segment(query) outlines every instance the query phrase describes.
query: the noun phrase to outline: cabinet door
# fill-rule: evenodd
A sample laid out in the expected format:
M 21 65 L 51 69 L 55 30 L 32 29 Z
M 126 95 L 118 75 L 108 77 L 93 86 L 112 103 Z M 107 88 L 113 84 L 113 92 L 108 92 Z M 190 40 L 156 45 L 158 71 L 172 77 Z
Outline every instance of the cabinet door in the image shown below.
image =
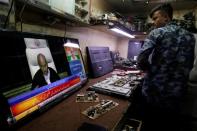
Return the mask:
M 75 0 L 50 0 L 50 4 L 51 8 L 59 12 L 66 13 L 73 15 L 74 15 L 75 7 Z

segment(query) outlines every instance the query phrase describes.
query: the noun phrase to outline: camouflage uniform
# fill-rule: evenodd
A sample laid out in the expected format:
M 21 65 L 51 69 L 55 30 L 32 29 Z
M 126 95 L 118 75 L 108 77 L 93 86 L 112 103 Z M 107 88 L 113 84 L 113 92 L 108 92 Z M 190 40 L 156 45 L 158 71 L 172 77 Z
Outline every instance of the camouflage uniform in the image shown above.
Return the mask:
M 172 109 L 176 108 L 180 101 L 180 99 L 186 91 L 187 82 L 189 74 L 193 64 L 194 56 L 194 51 L 195 39 L 193 35 L 187 31 L 174 24 L 171 22 L 166 25 L 166 26 L 152 30 L 145 41 L 140 54 L 138 57 L 138 62 L 139 68 L 146 71 L 146 75 L 144 81 L 142 89 L 142 94 L 145 98 L 146 102 L 154 106 L 164 109 Z

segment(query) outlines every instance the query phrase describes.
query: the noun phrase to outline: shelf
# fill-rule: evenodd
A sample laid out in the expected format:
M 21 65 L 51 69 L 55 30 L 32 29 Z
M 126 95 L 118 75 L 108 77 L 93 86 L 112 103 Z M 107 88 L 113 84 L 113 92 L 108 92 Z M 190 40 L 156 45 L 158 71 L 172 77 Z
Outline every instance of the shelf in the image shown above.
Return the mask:
M 148 35 L 147 34 L 146 32 L 134 31 L 133 31 L 129 28 L 125 26 L 126 25 L 120 23 L 120 22 L 113 20 L 94 20 L 90 22 L 94 24 L 91 25 L 93 26 L 97 29 L 101 28 L 102 31 L 108 30 L 109 30 L 109 28 L 113 26 L 117 26 L 125 30 L 131 34 L 134 35 L 141 36 L 139 35 L 144 36 Z M 108 32 L 110 31 L 106 31 Z M 120 36 L 119 34 L 118 36 Z
M 90 28 L 103 32 L 111 35 L 116 37 L 123 38 L 129 38 L 125 36 L 112 31 L 111 31 L 107 25 L 93 25 L 95 26 L 90 26 Z M 144 34 L 143 32 L 133 32 L 133 35 L 135 35 L 135 39 L 145 39 L 147 35 L 148 34 Z
M 58 19 L 64 23 L 68 21 L 72 23 L 78 24 L 81 25 L 86 25 L 87 27 L 87 23 L 81 21 L 80 19 L 73 15 L 67 13 L 61 12 L 56 11 L 51 9 L 50 5 L 46 5 L 40 2 L 36 1 L 16 0 L 16 11 L 19 11 L 16 13 L 16 17 L 20 22 L 20 16 L 19 16 L 21 8 L 22 10 L 23 5 L 26 5 L 24 9 L 23 16 L 23 22 L 35 22 L 42 23 L 42 20 L 43 20 L 47 17 L 53 18 L 54 19 Z M 34 20 L 37 19 L 33 17 L 28 14 L 29 13 L 34 16 L 38 16 L 38 18 L 41 18 L 41 20 Z
M 115 26 L 119 27 L 120 28 L 133 35 L 146 35 L 147 33 L 146 32 L 138 31 L 133 31 L 129 28 L 123 24 L 120 23 L 120 22 L 112 20 L 107 20 L 106 23 L 109 27 L 109 28 Z

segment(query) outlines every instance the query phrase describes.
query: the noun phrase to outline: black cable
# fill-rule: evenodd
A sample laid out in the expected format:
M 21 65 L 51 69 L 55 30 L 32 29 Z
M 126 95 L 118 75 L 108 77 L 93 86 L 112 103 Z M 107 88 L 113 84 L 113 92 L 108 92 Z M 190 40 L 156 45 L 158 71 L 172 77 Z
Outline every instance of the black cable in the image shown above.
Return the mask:
M 65 27 L 64 38 L 66 37 L 67 24 L 68 23 L 65 23 Z
M 9 17 L 13 6 L 14 0 L 12 0 L 11 5 L 9 10 L 5 21 L 3 29 L 4 28 L 5 29 L 6 28 Z
M 26 0 L 24 3 L 22 8 L 19 14 L 21 27 L 21 33 L 23 29 L 22 28 L 23 21 L 22 18 L 23 13 L 25 8 L 27 4 L 27 1 L 29 0 Z
M 65 29 L 63 41 L 65 43 L 68 41 L 65 41 L 66 37 L 66 33 L 67 25 L 65 22 Z

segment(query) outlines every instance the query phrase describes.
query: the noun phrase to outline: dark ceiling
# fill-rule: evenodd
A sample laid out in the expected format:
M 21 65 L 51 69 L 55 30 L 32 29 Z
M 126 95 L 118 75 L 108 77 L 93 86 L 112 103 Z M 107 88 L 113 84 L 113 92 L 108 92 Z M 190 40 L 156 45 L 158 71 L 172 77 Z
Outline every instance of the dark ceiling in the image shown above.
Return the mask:
M 170 2 L 174 9 L 175 10 L 193 9 L 197 7 L 197 0 L 106 0 L 107 3 L 112 7 L 113 11 L 118 12 L 123 15 L 139 15 L 137 14 L 143 15 L 147 15 L 150 10 L 156 6 L 160 4 L 168 2 L 169 4 Z

